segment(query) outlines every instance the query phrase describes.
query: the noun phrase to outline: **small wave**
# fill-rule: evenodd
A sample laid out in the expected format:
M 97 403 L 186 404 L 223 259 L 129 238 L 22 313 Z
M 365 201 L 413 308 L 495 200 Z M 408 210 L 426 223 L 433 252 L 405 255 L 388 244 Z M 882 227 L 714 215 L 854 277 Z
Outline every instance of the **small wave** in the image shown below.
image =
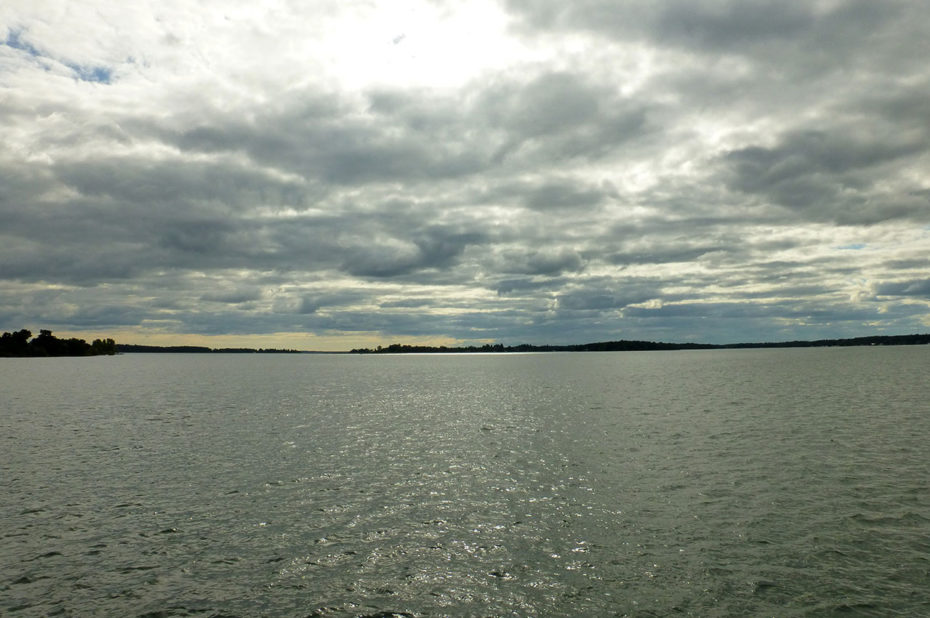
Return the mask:
M 29 584 L 45 579 L 49 579 L 49 576 L 37 575 L 32 576 L 24 575 L 12 581 L 10 585 L 20 585 Z
M 849 519 L 862 526 L 873 527 L 903 526 L 905 527 L 920 526 L 927 524 L 930 520 L 922 515 L 911 511 L 907 511 L 899 515 L 869 515 L 862 513 L 857 513 L 849 516 Z

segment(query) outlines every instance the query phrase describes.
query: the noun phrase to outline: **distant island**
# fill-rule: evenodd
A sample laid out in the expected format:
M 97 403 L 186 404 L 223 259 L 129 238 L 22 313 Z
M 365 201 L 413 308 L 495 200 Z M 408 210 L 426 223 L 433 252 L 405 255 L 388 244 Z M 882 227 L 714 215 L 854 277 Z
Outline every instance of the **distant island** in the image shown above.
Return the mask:
M 241 354 L 269 353 L 282 354 L 299 354 L 310 353 L 304 351 L 288 349 L 261 348 L 257 349 L 249 348 L 212 348 L 204 346 L 159 346 L 128 344 L 117 344 L 116 348 L 119 353 L 205 353 L 219 353 L 228 354 L 232 353 Z
M 505 346 L 501 344 L 486 344 L 482 346 L 451 347 L 392 344 L 386 347 L 353 349 L 349 353 L 362 354 L 439 353 L 507 353 L 530 352 L 578 352 L 623 351 L 692 350 L 717 349 L 824 347 L 837 346 L 862 346 L 917 345 L 930 344 L 930 334 L 914 334 L 895 336 L 871 336 L 842 339 L 826 339 L 810 341 L 764 342 L 724 344 L 673 343 L 627 340 L 570 345 L 536 345 L 524 344 L 513 346 Z
M 31 339 L 33 333 L 25 328 L 15 332 L 4 332 L 0 338 L 0 357 L 72 357 L 106 355 L 113 355 L 117 353 L 117 345 L 113 339 L 96 339 L 89 345 L 85 340 L 76 338 L 62 339 L 55 337 L 50 330 L 41 330 L 39 335 Z
M 869 336 L 840 339 L 824 339 L 811 341 L 753 342 L 725 344 L 675 343 L 629 340 L 611 341 L 569 345 L 540 345 L 522 344 L 510 346 L 495 344 L 456 347 L 413 345 L 395 343 L 385 347 L 351 349 L 349 354 L 458 353 L 582 352 L 693 350 L 759 348 L 791 348 L 849 346 L 890 346 L 930 344 L 930 333 L 892 336 Z M 59 339 L 48 330 L 41 330 L 38 336 L 31 339 L 31 331 L 23 329 L 16 332 L 4 332 L 0 341 L 0 357 L 43 357 L 111 355 L 121 353 L 268 354 L 342 354 L 346 352 L 317 352 L 288 349 L 264 348 L 212 348 L 204 346 L 159 346 L 115 343 L 113 339 L 96 339 L 91 343 L 76 338 Z

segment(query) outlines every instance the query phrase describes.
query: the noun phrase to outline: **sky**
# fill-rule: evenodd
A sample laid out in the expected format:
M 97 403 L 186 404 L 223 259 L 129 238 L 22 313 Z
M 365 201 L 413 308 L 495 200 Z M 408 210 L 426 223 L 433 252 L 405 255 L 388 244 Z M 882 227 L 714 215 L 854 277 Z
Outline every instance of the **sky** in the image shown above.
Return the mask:
M 924 0 L 585 0 L 365 1 L 11 0 L 0 6 L 0 330 L 49 328 L 59 336 L 113 336 L 118 342 L 334 350 L 390 344 L 564 344 L 623 339 L 717 343 L 930 332 L 930 20 Z

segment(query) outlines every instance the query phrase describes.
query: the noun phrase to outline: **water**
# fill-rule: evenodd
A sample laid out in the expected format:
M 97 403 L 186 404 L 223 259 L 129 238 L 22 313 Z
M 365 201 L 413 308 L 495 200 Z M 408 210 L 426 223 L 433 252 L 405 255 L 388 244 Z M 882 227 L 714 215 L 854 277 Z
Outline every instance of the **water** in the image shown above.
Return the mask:
M 0 614 L 20 616 L 356 616 L 404 613 L 416 616 L 930 615 L 930 380 L 930 347 L 447 356 L 135 355 L 73 359 L 0 359 Z

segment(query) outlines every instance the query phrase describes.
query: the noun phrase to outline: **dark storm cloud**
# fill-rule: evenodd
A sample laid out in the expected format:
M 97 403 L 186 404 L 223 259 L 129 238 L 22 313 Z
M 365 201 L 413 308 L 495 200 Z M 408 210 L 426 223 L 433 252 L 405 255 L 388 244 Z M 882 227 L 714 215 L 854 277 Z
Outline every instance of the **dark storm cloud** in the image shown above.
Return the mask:
M 508 275 L 516 274 L 553 276 L 560 275 L 566 272 L 578 272 L 584 268 L 583 258 L 575 251 L 568 249 L 529 250 L 521 248 L 502 251 L 484 264 L 491 265 L 495 272 Z
M 257 110 L 254 118 L 219 114 L 209 122 L 196 127 L 179 131 L 164 127 L 151 127 L 150 131 L 186 150 L 214 153 L 242 153 L 259 163 L 298 174 L 306 178 L 339 185 L 399 180 L 418 180 L 459 176 L 477 171 L 486 165 L 486 154 L 474 144 L 463 143 L 459 132 L 448 130 L 457 122 L 455 110 L 449 110 L 444 123 L 436 122 L 427 126 L 409 126 L 419 124 L 399 102 L 397 107 L 379 103 L 386 95 L 380 95 L 365 113 L 353 108 L 336 95 L 320 95 L 309 100 L 298 99 L 279 109 Z M 424 140 L 424 134 L 437 131 L 436 140 Z
M 568 292 L 558 297 L 559 309 L 573 311 L 590 311 L 617 310 L 622 309 L 633 302 L 641 302 L 649 299 L 652 294 L 626 296 L 616 295 L 610 290 L 585 290 L 580 292 L 576 291 Z
M 606 255 L 605 260 L 610 263 L 619 265 L 630 264 L 657 264 L 694 261 L 714 251 L 720 251 L 719 247 L 708 245 L 682 248 L 676 246 L 657 248 L 648 248 L 641 251 L 633 251 Z
M 392 301 L 387 301 L 379 303 L 379 307 L 384 309 L 401 308 L 420 308 L 432 306 L 435 302 L 434 299 L 426 298 L 408 298 L 408 299 Z
M 553 291 L 560 289 L 572 280 L 565 277 L 520 277 L 518 278 L 507 278 L 494 281 L 490 287 L 500 296 L 522 296 L 526 294 L 537 294 L 541 292 L 551 295 Z
M 136 325 L 151 315 L 151 307 L 138 306 L 122 297 L 113 298 L 102 294 L 100 290 L 92 288 L 78 288 L 77 290 L 57 289 L 38 289 L 20 288 L 16 294 L 7 293 L 0 295 L 0 314 L 18 324 L 27 325 L 48 325 L 69 324 L 77 328 L 106 327 Z M 101 295 L 105 299 L 101 303 Z
M 622 277 L 591 277 L 583 281 L 579 280 L 569 281 L 556 295 L 555 312 L 567 315 L 590 312 L 615 314 L 633 305 L 656 299 L 672 299 L 678 296 L 666 293 L 663 288 L 672 281 L 652 278 Z
M 552 0 L 507 0 L 506 4 L 531 27 L 542 30 L 567 29 L 588 31 L 612 38 L 643 40 L 669 46 L 708 53 L 730 52 L 735 54 L 767 56 L 774 61 L 783 53 L 811 52 L 818 48 L 827 53 L 812 57 L 808 67 L 817 65 L 828 58 L 832 62 L 849 55 L 869 55 L 869 50 L 863 49 L 864 44 L 876 41 L 885 42 L 890 38 L 884 27 L 889 23 L 904 23 L 920 15 L 921 3 L 904 0 L 877 3 L 866 0 L 857 0 L 819 5 L 805 0 L 708 0 L 701 2 L 674 0 L 659 3 L 646 0 L 631 0 L 621 3 L 610 0 L 584 0 L 568 3 Z
M 930 256 L 926 257 L 913 259 L 895 259 L 886 261 L 883 263 L 883 267 L 893 270 L 904 272 L 913 270 L 926 271 L 930 271 Z
M 261 299 L 261 290 L 253 287 L 245 287 L 243 288 L 212 291 L 201 296 L 201 300 L 212 302 L 231 304 L 240 304 Z
M 919 279 L 906 281 L 881 283 L 876 288 L 876 294 L 882 296 L 897 296 L 921 298 L 926 298 L 930 299 L 930 279 Z
M 6 277 L 34 276 L 76 282 L 131 277 L 144 270 L 160 268 L 272 268 L 290 270 L 338 268 L 359 276 L 386 277 L 424 268 L 442 268 L 455 260 L 469 243 L 481 242 L 481 235 L 458 226 L 436 225 L 415 208 L 397 208 L 396 202 L 380 213 L 374 203 L 360 209 L 337 203 L 330 213 L 277 219 L 272 213 L 286 207 L 304 209 L 324 196 L 316 186 L 284 181 L 232 164 L 147 163 L 131 160 L 68 164 L 53 167 L 54 173 L 33 177 L 33 188 L 68 190 L 76 195 L 67 203 L 36 204 L 24 209 L 29 197 L 29 182 L 3 196 L 0 206 L 5 211 L 6 233 L 17 235 L 20 247 L 5 246 L 10 255 L 1 268 Z M 107 239 L 92 252 L 83 250 L 89 238 Z M 257 207 L 271 211 L 272 216 L 254 216 Z
M 729 183 L 734 190 L 763 196 L 780 205 L 793 209 L 807 219 L 829 219 L 841 223 L 871 223 L 901 217 L 928 218 L 927 199 L 918 192 L 907 191 L 897 195 L 884 195 L 875 187 L 886 180 L 889 166 L 908 158 L 918 158 L 928 153 L 928 134 L 857 135 L 856 127 L 839 127 L 831 131 L 798 131 L 784 135 L 780 143 L 772 148 L 753 146 L 726 153 L 724 163 L 731 171 Z
M 357 304 L 368 299 L 368 294 L 360 290 L 347 290 L 336 292 L 327 292 L 318 294 L 308 295 L 301 298 L 297 307 L 296 312 L 300 314 L 310 314 L 315 313 L 324 308 L 343 306 L 353 304 Z
M 363 277 L 392 277 L 427 268 L 432 269 L 444 269 L 453 266 L 468 245 L 481 242 L 482 235 L 474 233 L 463 233 L 440 226 L 430 226 L 418 229 L 406 240 L 397 240 L 393 242 L 371 243 L 364 243 L 354 249 L 343 264 L 346 271 L 351 274 Z
M 257 207 L 280 207 L 307 199 L 316 192 L 292 182 L 285 182 L 235 164 L 126 159 L 103 159 L 57 163 L 41 174 L 25 174 L 14 168 L 11 177 L 28 179 L 28 187 L 17 188 L 0 199 L 7 233 L 32 242 L 3 261 L 7 276 L 37 276 L 51 280 L 86 281 L 129 277 L 147 269 L 170 267 L 199 268 L 237 265 L 268 253 L 267 232 L 242 214 Z M 71 196 L 65 203 L 40 199 L 41 194 L 50 192 L 66 192 Z M 9 273 L 21 263 L 22 273 Z
M 606 155 L 648 132 L 647 109 L 642 103 L 626 100 L 616 94 L 611 86 L 594 82 L 585 76 L 569 72 L 542 73 L 526 82 L 511 80 L 490 86 L 481 97 L 476 113 L 477 119 L 486 121 L 490 128 L 504 136 L 494 158 L 495 162 L 519 161 L 534 162 L 542 160 L 549 164 L 572 158 L 595 160 Z
M 660 3 L 632 0 L 621 4 L 610 0 L 583 0 L 571 3 L 562 3 L 551 0 L 509 0 L 505 3 L 534 26 L 541 28 L 571 28 L 592 30 L 615 36 L 650 36 L 717 48 L 739 46 L 754 42 L 763 43 L 766 39 L 792 37 L 809 28 L 813 21 L 813 12 L 809 2 L 772 2 L 720 0 L 699 3 L 677 0 Z
M 190 205 L 197 205 L 200 209 L 228 213 L 263 206 L 302 205 L 308 194 L 313 195 L 312 187 L 290 180 L 283 180 L 233 161 L 147 161 L 129 157 L 108 159 L 100 157 L 90 161 L 78 161 L 56 164 L 53 171 L 58 181 L 88 198 L 105 198 L 115 205 L 132 204 L 165 210 L 179 210 Z
M 601 204 L 614 193 L 610 187 L 597 187 L 583 186 L 564 180 L 546 181 L 523 192 L 526 206 L 533 209 L 540 210 L 590 208 Z
M 490 203 L 503 203 L 516 206 L 521 206 L 541 212 L 554 211 L 587 210 L 595 209 L 617 195 L 617 189 L 607 182 L 596 184 L 583 180 L 554 174 L 539 178 L 517 182 L 509 181 L 490 187 L 475 195 L 474 199 Z
M 332 94 L 292 102 L 281 109 L 261 110 L 249 118 L 219 114 L 212 122 L 181 131 L 162 126 L 149 126 L 145 130 L 183 149 L 211 153 L 243 153 L 258 163 L 338 185 L 384 182 L 424 182 L 459 178 L 511 166 L 550 165 L 572 158 L 599 159 L 649 131 L 646 105 L 620 98 L 613 88 L 576 72 L 542 72 L 534 75 L 508 76 L 485 86 L 477 95 L 463 101 L 426 92 L 377 91 L 370 95 L 368 108 L 361 112 Z M 547 199 L 538 195 L 527 198 L 541 206 Z
M 737 320 L 745 318 L 784 319 L 809 320 L 818 323 L 845 322 L 852 321 L 862 322 L 870 320 L 881 319 L 886 311 L 876 306 L 851 307 L 846 304 L 781 302 L 757 303 L 745 303 L 717 302 L 715 303 L 687 303 L 671 304 L 653 308 L 641 307 L 633 307 L 626 310 L 630 317 L 658 319 L 669 317 L 678 317 Z M 921 313 L 920 308 L 897 305 L 892 311 L 894 316 L 910 316 Z

